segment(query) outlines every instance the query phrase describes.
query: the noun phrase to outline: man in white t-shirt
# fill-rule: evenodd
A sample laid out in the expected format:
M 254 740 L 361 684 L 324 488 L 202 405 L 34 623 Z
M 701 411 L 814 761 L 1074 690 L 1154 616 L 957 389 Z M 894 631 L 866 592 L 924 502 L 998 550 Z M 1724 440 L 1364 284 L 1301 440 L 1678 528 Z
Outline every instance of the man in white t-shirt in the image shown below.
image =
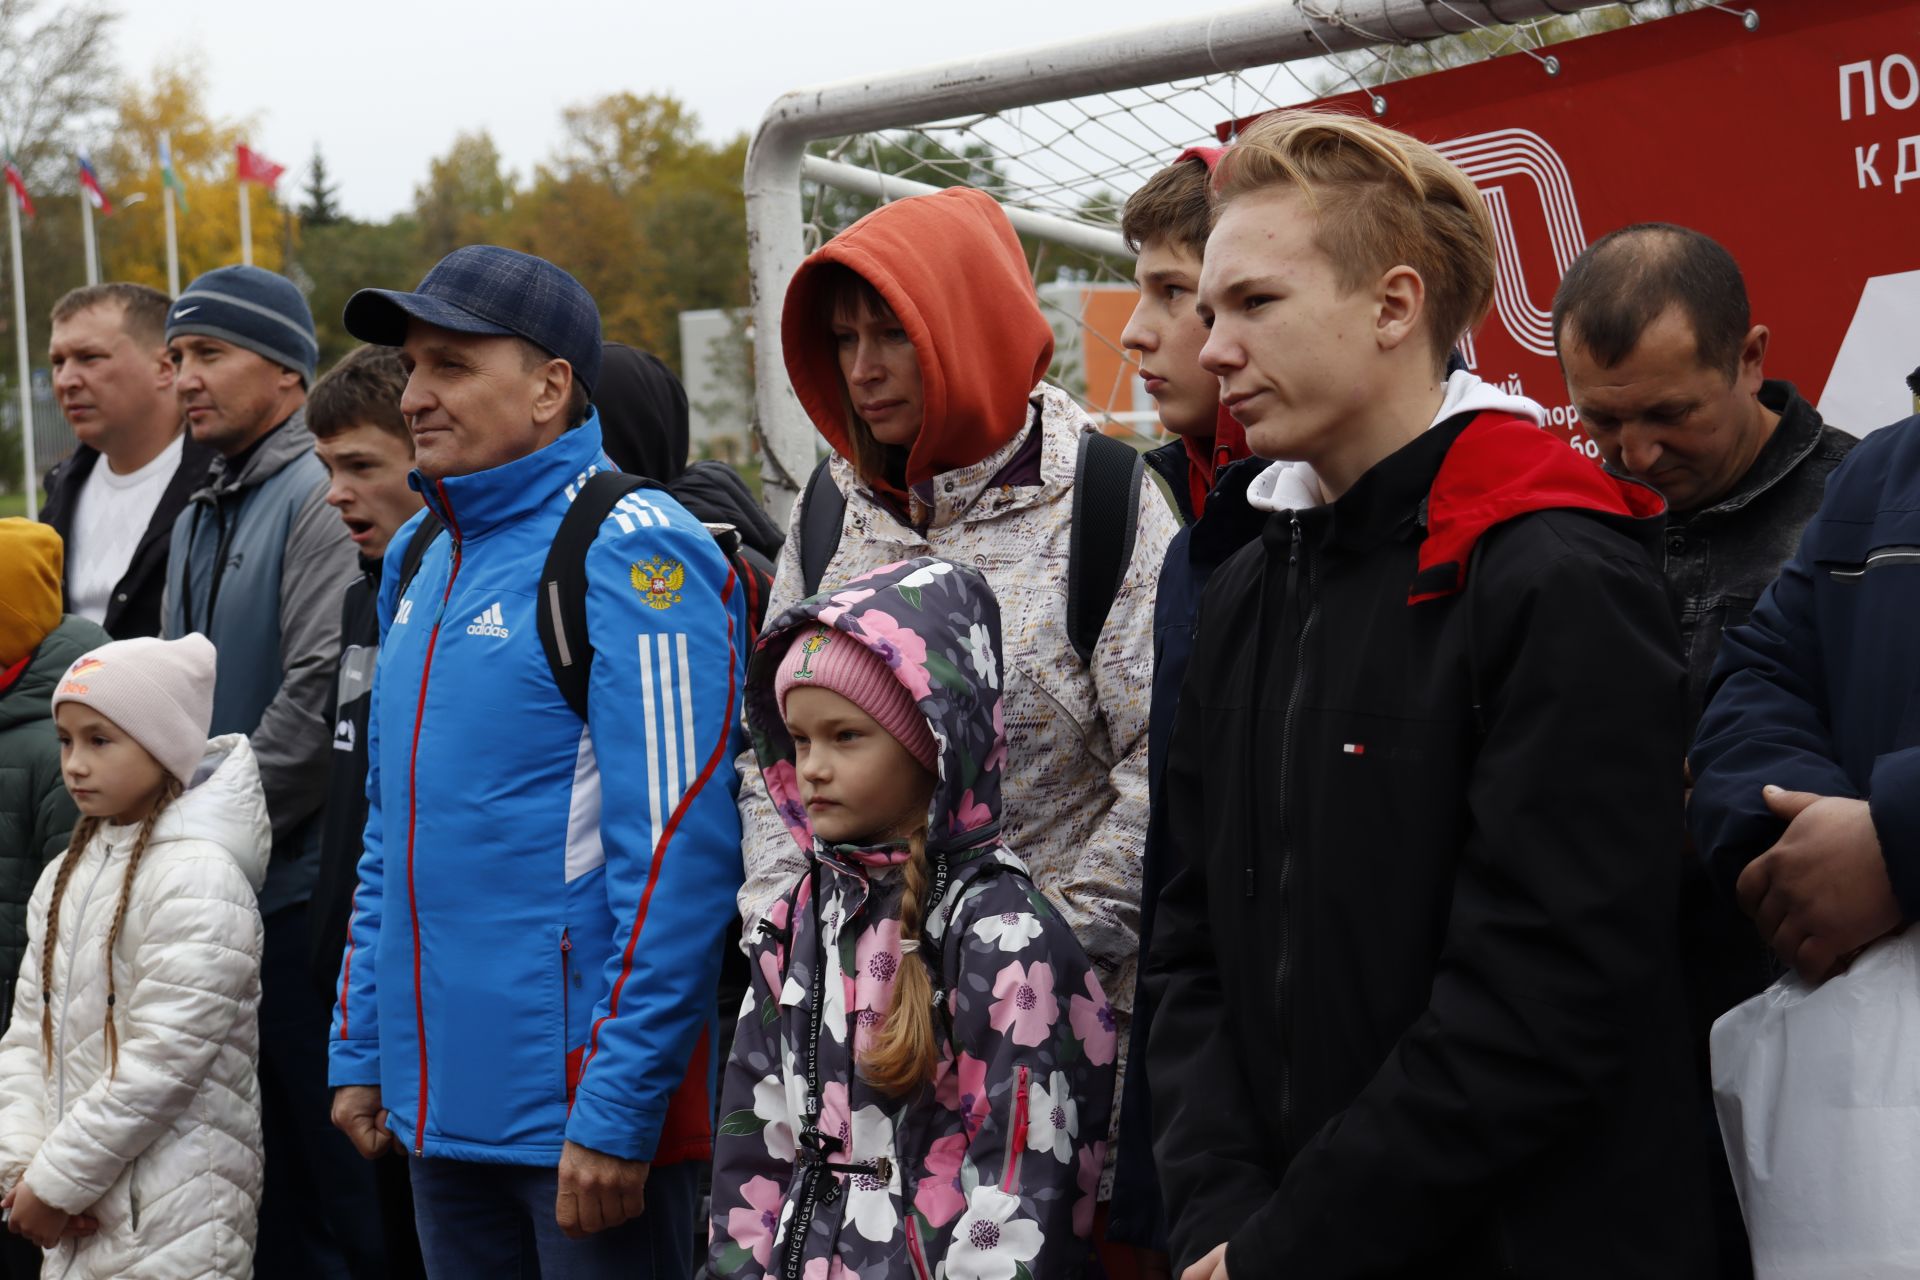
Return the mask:
M 100 624 L 117 639 L 158 634 L 169 537 L 174 519 L 206 476 L 215 455 L 185 434 L 164 339 L 169 297 L 155 289 L 128 283 L 111 283 L 72 290 L 53 307 L 50 356 L 55 394 L 80 443 L 71 456 L 48 474 L 44 518 L 66 541 L 66 610 Z

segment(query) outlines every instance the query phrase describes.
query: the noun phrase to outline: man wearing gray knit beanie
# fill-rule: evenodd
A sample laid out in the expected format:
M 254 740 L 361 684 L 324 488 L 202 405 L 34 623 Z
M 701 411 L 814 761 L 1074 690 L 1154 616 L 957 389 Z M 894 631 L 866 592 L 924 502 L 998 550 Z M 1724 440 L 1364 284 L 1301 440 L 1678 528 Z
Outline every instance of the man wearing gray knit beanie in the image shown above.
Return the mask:
M 221 655 L 213 689 L 212 734 L 246 733 L 252 741 L 273 827 L 274 845 L 259 903 L 265 927 L 260 1034 L 266 1173 L 256 1266 L 260 1275 L 295 1277 L 374 1274 L 379 1265 L 378 1219 L 371 1174 L 330 1124 L 325 1060 L 329 1009 L 306 976 L 305 957 L 331 737 L 326 709 L 339 649 L 340 600 L 358 565 L 346 528 L 325 504 L 328 480 L 305 422 L 305 399 L 318 356 L 313 321 L 304 297 L 286 277 L 249 265 L 207 271 L 188 286 L 167 312 L 166 335 L 180 405 L 193 438 L 221 456 L 174 526 L 167 573 L 164 636 L 204 633 Z

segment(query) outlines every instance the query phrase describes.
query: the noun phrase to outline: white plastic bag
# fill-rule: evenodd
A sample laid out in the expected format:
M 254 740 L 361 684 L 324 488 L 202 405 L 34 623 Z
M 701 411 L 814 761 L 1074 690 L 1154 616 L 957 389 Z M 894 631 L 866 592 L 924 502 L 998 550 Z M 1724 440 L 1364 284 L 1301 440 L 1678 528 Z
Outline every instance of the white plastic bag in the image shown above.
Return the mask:
M 1752 1245 L 1756 1280 L 1856 1280 L 1920 1276 L 1920 929 L 1870 946 L 1845 973 L 1814 989 L 1792 975 L 1718 1019 L 1710 1033 L 1715 1108 Z

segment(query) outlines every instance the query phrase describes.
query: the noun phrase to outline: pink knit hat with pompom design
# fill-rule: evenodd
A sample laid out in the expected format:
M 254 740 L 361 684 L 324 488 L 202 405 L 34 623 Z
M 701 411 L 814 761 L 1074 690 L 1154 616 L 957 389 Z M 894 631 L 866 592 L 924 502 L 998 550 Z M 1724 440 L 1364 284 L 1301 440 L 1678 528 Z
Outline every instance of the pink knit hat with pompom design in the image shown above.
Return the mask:
M 774 693 L 784 715 L 788 692 L 798 685 L 811 685 L 829 690 L 855 704 L 898 741 L 928 771 L 937 773 L 938 747 L 927 721 L 909 692 L 883 660 L 853 635 L 817 625 L 798 630 L 775 675 Z

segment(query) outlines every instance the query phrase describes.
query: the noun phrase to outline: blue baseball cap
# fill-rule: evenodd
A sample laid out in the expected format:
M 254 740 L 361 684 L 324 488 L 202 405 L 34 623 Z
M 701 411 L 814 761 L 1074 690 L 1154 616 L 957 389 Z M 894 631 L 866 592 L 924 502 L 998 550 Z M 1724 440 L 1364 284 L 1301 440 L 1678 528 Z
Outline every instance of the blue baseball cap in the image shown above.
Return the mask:
M 362 288 L 349 299 L 343 314 L 344 325 L 352 336 L 374 345 L 401 346 L 405 340 L 409 318 L 455 332 L 520 337 L 570 364 L 575 377 L 590 393 L 598 379 L 602 355 L 601 319 L 592 296 L 571 274 L 543 259 L 493 244 L 458 247 L 434 266 L 413 292 Z

